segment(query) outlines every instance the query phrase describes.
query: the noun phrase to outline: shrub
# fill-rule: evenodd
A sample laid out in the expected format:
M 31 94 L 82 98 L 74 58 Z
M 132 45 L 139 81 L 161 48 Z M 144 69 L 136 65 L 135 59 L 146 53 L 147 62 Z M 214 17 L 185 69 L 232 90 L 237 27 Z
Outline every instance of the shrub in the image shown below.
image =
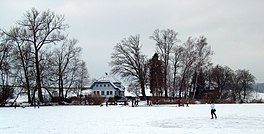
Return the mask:
M 251 103 L 264 103 L 264 101 L 261 99 L 255 99 L 250 102 Z
M 99 105 L 104 102 L 104 98 L 99 95 L 90 95 L 86 96 L 81 100 L 85 102 L 85 104 L 92 105 Z

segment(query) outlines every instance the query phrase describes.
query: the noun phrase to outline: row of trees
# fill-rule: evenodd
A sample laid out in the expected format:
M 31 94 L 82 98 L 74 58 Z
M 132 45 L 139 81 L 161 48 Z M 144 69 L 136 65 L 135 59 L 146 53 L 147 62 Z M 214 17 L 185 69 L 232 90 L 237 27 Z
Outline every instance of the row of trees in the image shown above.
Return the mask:
M 173 97 L 198 99 L 205 98 L 207 94 L 212 91 L 216 91 L 215 94 L 214 99 L 231 99 L 235 101 L 239 99 L 246 99 L 246 98 L 254 83 L 254 76 L 247 70 L 241 70 L 241 69 L 234 71 L 228 67 L 219 65 L 214 66 L 211 61 L 213 52 L 205 37 L 201 36 L 198 38 L 189 37 L 183 44 L 178 38 L 178 33 L 171 29 L 162 30 L 156 29 L 151 37 L 149 38 L 155 42 L 156 52 L 149 60 L 147 57 L 141 50 L 142 45 L 140 42 L 140 36 L 138 35 L 125 38 L 114 47 L 114 51 L 111 56 L 112 61 L 109 63 L 112 67 L 112 73 L 117 74 L 130 81 L 128 89 L 138 95 L 146 96 L 145 90 L 147 86 L 149 87 L 153 96 Z
M 6 101 L 15 91 L 17 94 L 26 93 L 28 97 L 28 102 L 32 103 L 33 100 L 37 99 L 41 102 L 45 101 L 44 96 L 48 95 L 51 99 L 58 95 L 60 100 L 64 100 L 68 96 L 69 92 L 79 92 L 82 87 L 88 83 L 89 77 L 85 62 L 80 60 L 81 48 L 77 46 L 77 40 L 68 38 L 65 33 L 65 31 L 69 26 L 64 23 L 64 16 L 55 14 L 55 13 L 49 10 L 41 12 L 33 8 L 25 13 L 22 20 L 18 22 L 8 30 L 1 30 L 0 37 L 0 87 L 0 99 L 1 103 Z
M 203 98 L 205 91 L 209 91 L 213 89 L 219 92 L 217 98 L 222 99 L 232 98 L 234 100 L 243 98 L 245 99 L 254 82 L 254 76 L 247 70 L 238 70 L 234 71 L 228 67 L 219 65 L 213 66 L 211 59 L 213 53 L 204 36 L 197 38 L 189 37 L 183 44 L 178 38 L 178 33 L 171 29 L 161 30 L 157 29 L 149 38 L 155 42 L 156 52 L 152 58 L 148 59 L 141 49 L 140 36 L 138 35 L 125 38 L 114 47 L 114 51 L 111 56 L 111 60 L 110 64 L 112 67 L 111 73 L 119 75 L 130 82 L 128 89 L 146 98 L 146 91 L 147 85 L 151 90 L 152 96 L 157 96 L 187 98 Z M 6 101 L 15 91 L 17 94 L 26 93 L 30 103 L 37 98 L 40 102 L 44 102 L 47 93 L 51 99 L 59 95 L 59 100 L 63 101 L 67 97 L 70 92 L 79 93 L 84 86 L 89 83 L 89 77 L 85 62 L 80 59 L 81 48 L 76 45 L 78 41 L 75 39 L 71 39 L 66 36 L 65 31 L 69 26 L 64 23 L 64 16 L 55 14 L 49 10 L 41 12 L 33 8 L 25 13 L 22 20 L 17 22 L 10 30 L 0 30 L 0 99 L 1 103 Z

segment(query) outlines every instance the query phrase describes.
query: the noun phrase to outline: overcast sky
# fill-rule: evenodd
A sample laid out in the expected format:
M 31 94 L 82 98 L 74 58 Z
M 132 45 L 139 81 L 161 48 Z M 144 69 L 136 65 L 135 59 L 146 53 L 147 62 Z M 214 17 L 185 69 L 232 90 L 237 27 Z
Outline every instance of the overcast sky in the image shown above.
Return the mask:
M 71 26 L 67 31 L 69 37 L 78 39 L 78 45 L 83 47 L 82 58 L 87 64 L 90 76 L 97 79 L 110 71 L 109 63 L 111 54 L 115 45 L 123 39 L 131 35 L 135 35 L 140 34 L 141 42 L 143 46 L 143 52 L 150 57 L 155 53 L 155 42 L 149 39 L 155 29 L 165 29 L 169 28 L 174 30 L 179 33 L 178 37 L 183 43 L 189 36 L 196 37 L 203 35 L 208 38 L 208 42 L 214 52 L 213 59 L 213 63 L 228 66 L 234 70 L 239 69 L 248 69 L 256 78 L 256 82 L 264 82 L 264 0 L 15 0 L 0 0 L 0 28 L 7 30 L 19 20 L 21 20 L 24 13 L 34 7 L 41 11 L 49 9 L 59 14 L 63 14 L 66 19 L 66 23 Z

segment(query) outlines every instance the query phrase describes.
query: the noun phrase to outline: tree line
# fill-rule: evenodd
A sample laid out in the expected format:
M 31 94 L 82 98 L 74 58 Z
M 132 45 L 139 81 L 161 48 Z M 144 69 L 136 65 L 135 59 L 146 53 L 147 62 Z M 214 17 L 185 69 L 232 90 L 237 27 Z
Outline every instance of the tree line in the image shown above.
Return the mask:
M 28 97 L 28 102 L 31 103 L 37 99 L 41 102 L 45 102 L 47 96 L 53 100 L 56 96 L 61 101 L 65 100 L 70 93 L 80 93 L 80 91 L 89 81 L 88 70 L 85 62 L 80 59 L 80 55 L 82 50 L 81 47 L 77 46 L 78 41 L 76 39 L 68 37 L 66 31 L 69 27 L 65 22 L 64 16 L 55 14 L 55 13 L 49 10 L 41 12 L 34 8 L 26 12 L 20 21 L 19 21 L 8 30 L 1 30 L 0 35 L 0 91 L 0 101 L 3 103 L 14 94 L 18 94 L 15 98 L 22 93 L 26 93 Z
M 110 66 L 112 67 L 111 73 L 120 76 L 129 82 L 128 90 L 134 92 L 136 95 L 146 97 L 146 89 L 150 89 L 153 96 L 157 96 L 179 98 L 186 98 L 199 99 L 207 97 L 208 91 L 217 91 L 217 95 L 214 99 L 226 99 L 237 100 L 246 99 L 255 81 L 254 76 L 247 70 L 243 69 L 233 70 L 227 66 L 215 65 L 211 62 L 213 52 L 207 42 L 206 37 L 202 36 L 197 38 L 189 37 L 186 41 L 182 42 L 178 37 L 178 33 L 171 29 L 156 29 L 150 37 L 157 51 L 150 58 L 142 52 L 142 45 L 140 41 L 140 35 L 130 36 L 122 40 L 114 46 L 114 50 L 111 56 Z M 16 23 L 8 30 L 0 30 L 0 102 L 3 103 L 9 98 L 13 97 L 17 98 L 20 93 L 27 94 L 29 104 L 38 99 L 41 103 L 48 99 L 56 99 L 63 102 L 71 93 L 80 94 L 81 90 L 89 83 L 89 76 L 87 67 L 85 62 L 80 59 L 81 47 L 77 46 L 78 41 L 73 38 L 68 38 L 66 30 L 70 27 L 64 23 L 65 19 L 63 15 L 59 15 L 49 10 L 41 12 L 34 8 L 24 14 L 21 20 Z M 17 94 L 16 97 L 11 95 Z
M 146 98 L 146 89 L 149 88 L 152 96 L 158 97 L 160 96 L 164 97 L 196 99 L 218 99 L 236 101 L 241 100 L 245 100 L 252 88 L 255 81 L 255 77 L 248 70 L 244 69 L 233 70 L 227 66 L 219 65 L 213 65 L 212 60 L 213 51 L 207 41 L 207 38 L 203 36 L 197 38 L 189 37 L 186 41 L 182 42 L 178 37 L 178 33 L 171 29 L 165 29 L 163 30 L 157 29 L 149 38 L 154 41 L 153 45 L 156 49 L 156 51 L 152 57 L 148 58 L 142 51 L 142 44 L 140 41 L 140 35 L 130 36 L 122 40 L 114 46 L 114 51 L 111 55 L 111 60 L 110 64 L 112 67 L 111 73 L 118 75 L 129 81 L 128 90 L 133 92 L 137 95 Z

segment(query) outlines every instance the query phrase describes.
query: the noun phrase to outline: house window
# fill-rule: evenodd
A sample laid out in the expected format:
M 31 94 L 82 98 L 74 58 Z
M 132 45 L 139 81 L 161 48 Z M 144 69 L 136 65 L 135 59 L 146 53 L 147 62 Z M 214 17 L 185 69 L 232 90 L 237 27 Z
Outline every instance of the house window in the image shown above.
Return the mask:
M 108 87 L 110 87 L 110 84 L 108 84 Z
M 104 86 L 105 87 L 106 87 L 105 83 Z
M 102 87 L 102 85 L 99 86 Z
M 96 94 L 96 91 L 94 91 L 94 94 Z
M 97 91 L 98 96 L 99 95 L 99 91 Z
M 98 87 L 98 85 L 95 86 Z
M 107 91 L 107 95 L 109 95 L 109 91 Z
M 110 95 L 113 95 L 113 91 L 110 91 Z
M 101 95 L 104 95 L 106 93 L 103 91 L 101 91 Z

